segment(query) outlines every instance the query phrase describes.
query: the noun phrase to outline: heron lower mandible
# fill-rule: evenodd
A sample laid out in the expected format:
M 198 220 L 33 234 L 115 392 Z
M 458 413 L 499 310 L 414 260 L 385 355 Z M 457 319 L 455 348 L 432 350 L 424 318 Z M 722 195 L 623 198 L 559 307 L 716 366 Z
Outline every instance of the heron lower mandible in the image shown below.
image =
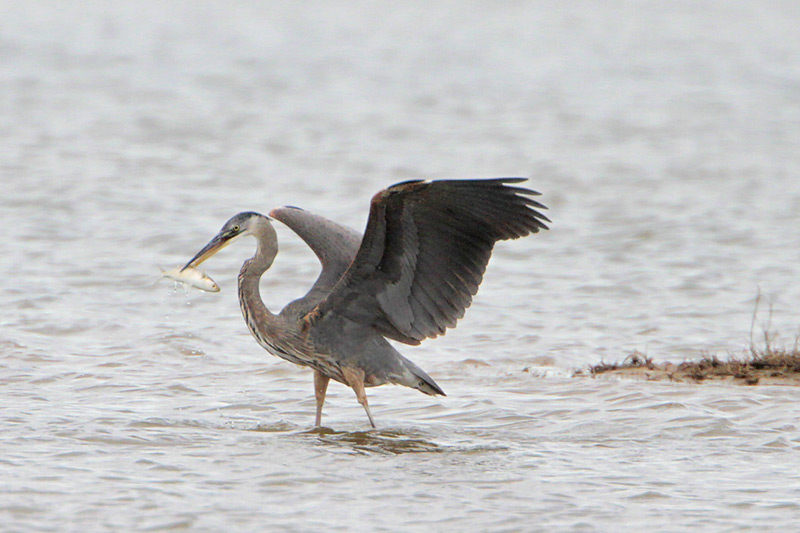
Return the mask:
M 432 378 L 391 346 L 386 338 L 413 345 L 445 333 L 463 316 L 477 291 L 496 241 L 522 237 L 546 228 L 548 218 L 534 208 L 546 208 L 531 198 L 540 193 L 512 185 L 524 181 L 524 177 L 473 180 L 407 181 L 382 190 L 372 198 L 367 226 L 363 237 L 353 230 L 297 208 L 285 207 L 272 210 L 269 217 L 254 212 L 239 213 L 226 222 L 220 231 L 183 269 L 198 265 L 238 238 L 252 234 L 258 242 L 255 256 L 243 263 L 238 279 L 240 307 L 249 330 L 261 346 L 274 355 L 314 370 L 316 409 L 315 424 L 319 427 L 328 383 L 331 378 L 352 388 L 375 428 L 364 388 L 389 383 L 411 387 L 429 395 L 445 395 Z M 306 296 L 288 303 L 279 314 L 270 313 L 259 295 L 260 276 L 272 265 L 278 250 L 277 238 L 270 217 L 286 224 L 310 246 L 322 264 L 322 272 Z

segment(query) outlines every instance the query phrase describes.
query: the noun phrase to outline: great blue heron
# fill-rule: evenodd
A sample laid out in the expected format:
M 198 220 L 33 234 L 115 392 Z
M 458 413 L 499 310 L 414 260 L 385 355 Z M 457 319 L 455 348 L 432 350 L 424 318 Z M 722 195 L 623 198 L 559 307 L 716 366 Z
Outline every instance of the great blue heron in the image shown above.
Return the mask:
M 454 327 L 476 294 L 496 240 L 515 239 L 546 228 L 547 217 L 533 208 L 546 208 L 530 197 L 540 193 L 510 184 L 524 181 L 524 177 L 474 180 L 407 181 L 382 190 L 373 197 L 364 237 L 350 229 L 292 206 L 273 209 L 268 216 L 253 212 L 239 213 L 226 222 L 218 234 L 183 267 L 195 267 L 238 238 L 252 234 L 258 242 L 255 256 L 243 263 L 238 279 L 239 301 L 246 324 L 258 343 L 273 355 L 313 369 L 316 403 L 315 424 L 319 427 L 328 383 L 331 378 L 352 388 L 375 428 L 364 388 L 390 383 L 411 387 L 429 395 L 445 395 L 432 378 L 391 346 L 386 338 L 413 345 L 445 333 L 446 329 Z M 322 272 L 306 296 L 291 302 L 277 315 L 270 312 L 260 298 L 259 279 L 272 264 L 278 252 L 277 237 L 269 217 L 285 223 L 305 241 L 321 261 Z

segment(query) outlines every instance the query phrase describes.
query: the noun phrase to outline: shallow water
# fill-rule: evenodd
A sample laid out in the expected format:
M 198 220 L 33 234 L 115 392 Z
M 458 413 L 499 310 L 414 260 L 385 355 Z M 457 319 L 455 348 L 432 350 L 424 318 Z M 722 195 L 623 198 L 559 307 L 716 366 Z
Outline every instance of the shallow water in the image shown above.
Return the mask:
M 332 4 L 184 2 L 86 3 L 69 6 L 1 1 L 0 6 L 0 221 L 5 243 L 0 259 L 0 325 L 0 522 L 5 530 L 493 530 L 731 530 L 793 527 L 800 519 L 800 391 L 789 387 L 695 386 L 570 378 L 574 370 L 641 350 L 659 361 L 740 352 L 748 346 L 756 294 L 763 294 L 754 329 L 775 332 L 778 343 L 794 343 L 800 317 L 800 34 L 800 10 L 794 2 L 542 3 L 365 4 L 347 11 Z M 459 328 L 438 340 L 400 349 L 436 379 L 449 396 L 435 399 L 395 386 L 368 390 L 380 430 L 367 432 L 367 419 L 349 390 L 332 384 L 321 431 L 312 429 L 314 404 L 310 372 L 268 356 L 247 334 L 236 304 L 235 273 L 252 248 L 243 242 L 204 265 L 223 291 L 212 295 L 173 287 L 157 270 L 185 263 L 235 212 L 293 204 L 361 229 L 372 193 L 389 184 L 409 178 L 484 177 L 528 175 L 554 221 L 551 232 L 498 246 L 480 293 Z M 318 271 L 314 257 L 290 231 L 280 227 L 281 255 L 261 285 L 266 302 L 275 309 L 306 291 Z

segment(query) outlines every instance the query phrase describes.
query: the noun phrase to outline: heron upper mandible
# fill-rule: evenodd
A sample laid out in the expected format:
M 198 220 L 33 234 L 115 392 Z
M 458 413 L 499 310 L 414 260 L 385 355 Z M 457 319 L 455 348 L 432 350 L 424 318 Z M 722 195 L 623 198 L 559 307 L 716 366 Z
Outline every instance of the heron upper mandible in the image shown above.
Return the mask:
M 399 183 L 377 193 L 372 199 L 364 237 L 353 230 L 292 206 L 273 209 L 268 216 L 253 212 L 239 213 L 226 222 L 220 231 L 183 269 L 198 265 L 238 238 L 252 234 L 257 240 L 257 253 L 242 265 L 238 279 L 239 304 L 249 330 L 261 346 L 274 355 L 314 370 L 316 409 L 315 425 L 320 426 L 323 405 L 330 378 L 351 387 L 375 428 L 364 388 L 389 383 L 411 387 L 429 395 L 445 395 L 441 388 L 424 371 L 393 348 L 386 338 L 413 345 L 442 334 L 462 317 L 477 291 L 496 241 L 522 237 L 546 228 L 547 217 L 533 208 L 547 208 L 530 197 L 540 193 L 514 185 L 525 178 L 500 178 L 467 180 L 410 181 Z M 270 268 L 278 252 L 277 237 L 269 217 L 285 223 L 305 241 L 321 261 L 322 272 L 306 296 L 288 303 L 278 315 L 268 311 L 260 296 L 259 283 L 262 274 Z

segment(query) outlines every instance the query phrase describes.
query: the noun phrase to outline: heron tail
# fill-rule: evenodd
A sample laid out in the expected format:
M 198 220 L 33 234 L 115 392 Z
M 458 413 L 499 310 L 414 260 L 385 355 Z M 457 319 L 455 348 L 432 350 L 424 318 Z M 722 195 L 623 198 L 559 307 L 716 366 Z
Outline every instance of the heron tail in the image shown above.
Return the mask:
M 408 380 L 403 384 L 416 389 L 428 395 L 439 395 L 446 396 L 446 394 L 430 376 L 415 364 L 409 360 L 404 358 L 403 364 L 410 375 Z

